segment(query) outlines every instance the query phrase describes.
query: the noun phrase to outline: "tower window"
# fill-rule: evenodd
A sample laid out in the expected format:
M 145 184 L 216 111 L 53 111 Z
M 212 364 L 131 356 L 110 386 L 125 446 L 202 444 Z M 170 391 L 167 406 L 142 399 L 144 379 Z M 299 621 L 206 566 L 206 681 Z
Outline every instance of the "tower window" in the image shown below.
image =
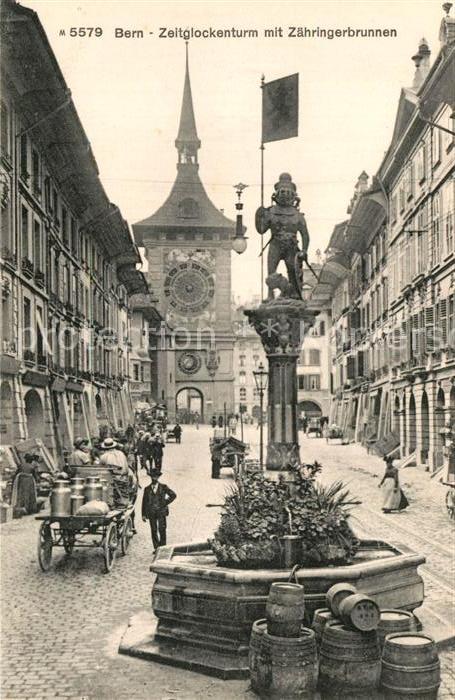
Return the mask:
M 194 199 L 190 198 L 186 198 L 179 203 L 179 214 L 178 214 L 180 218 L 199 218 L 200 214 L 200 209 L 198 203 Z

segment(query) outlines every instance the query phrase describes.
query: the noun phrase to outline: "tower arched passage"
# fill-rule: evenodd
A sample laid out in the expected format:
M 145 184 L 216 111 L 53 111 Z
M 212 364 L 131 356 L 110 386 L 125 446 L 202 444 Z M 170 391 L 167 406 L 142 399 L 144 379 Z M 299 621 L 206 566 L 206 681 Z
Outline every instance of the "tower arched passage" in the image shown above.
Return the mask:
M 175 399 L 176 403 L 176 417 L 180 422 L 191 423 L 198 421 L 203 423 L 204 417 L 204 397 L 202 391 L 194 387 L 183 387 L 177 391 Z

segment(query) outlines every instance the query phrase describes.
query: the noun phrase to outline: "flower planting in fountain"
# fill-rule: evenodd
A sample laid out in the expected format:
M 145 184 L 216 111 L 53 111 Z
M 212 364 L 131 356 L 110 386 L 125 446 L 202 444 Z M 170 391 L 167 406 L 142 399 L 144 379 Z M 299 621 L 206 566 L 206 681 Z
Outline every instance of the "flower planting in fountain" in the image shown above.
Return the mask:
M 296 535 L 302 539 L 303 549 L 301 565 L 312 566 L 336 565 L 350 562 L 358 549 L 359 543 L 350 527 L 349 520 L 351 509 L 360 502 L 354 499 L 343 483 L 338 481 L 326 486 L 315 480 L 322 468 L 316 461 L 314 464 L 292 467 L 293 479 L 292 485 L 280 478 L 276 482 L 268 480 L 262 472 L 241 474 L 225 495 L 220 525 L 209 543 L 215 554 L 219 565 L 240 568 L 267 568 L 280 567 L 280 539 L 288 535 Z

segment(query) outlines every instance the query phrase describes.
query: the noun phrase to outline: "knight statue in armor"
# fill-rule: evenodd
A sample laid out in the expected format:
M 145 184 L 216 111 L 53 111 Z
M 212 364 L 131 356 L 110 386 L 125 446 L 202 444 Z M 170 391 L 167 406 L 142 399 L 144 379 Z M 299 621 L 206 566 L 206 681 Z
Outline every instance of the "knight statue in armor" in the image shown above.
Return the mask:
M 273 204 L 269 207 L 259 207 L 256 213 L 255 222 L 257 231 L 263 236 L 269 229 L 271 233 L 267 262 L 267 277 L 266 282 L 269 288 L 268 299 L 273 299 L 273 289 L 279 286 L 276 279 L 279 275 L 275 272 L 281 260 L 285 262 L 289 284 L 289 292 L 285 295 L 292 298 L 301 299 L 302 277 L 302 262 L 307 260 L 307 252 L 309 244 L 309 235 L 304 215 L 299 210 L 300 199 L 297 194 L 296 187 L 288 173 L 282 173 L 274 187 L 275 191 L 272 196 Z M 302 241 L 302 250 L 300 250 L 296 233 L 300 233 Z

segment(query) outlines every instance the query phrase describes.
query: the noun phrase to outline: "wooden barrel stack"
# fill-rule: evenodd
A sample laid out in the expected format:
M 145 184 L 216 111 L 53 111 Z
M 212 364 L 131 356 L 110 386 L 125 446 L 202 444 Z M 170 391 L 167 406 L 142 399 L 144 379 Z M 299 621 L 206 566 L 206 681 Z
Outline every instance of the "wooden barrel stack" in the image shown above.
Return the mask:
M 272 583 L 266 607 L 266 619 L 257 620 L 253 625 L 250 641 L 249 660 L 251 688 L 262 697 L 282 699 L 291 698 L 313 698 L 316 691 L 318 674 L 316 641 L 314 631 L 303 627 L 304 609 L 304 591 L 302 585 L 287 583 Z
M 362 697 L 373 697 L 379 687 L 381 672 L 381 654 L 377 631 L 380 615 L 379 607 L 371 598 L 359 593 L 351 584 L 339 583 L 329 589 L 326 596 L 327 605 L 332 618 L 327 621 L 323 629 L 320 651 L 319 686 L 323 697 L 330 698 L 351 696 Z
M 388 700 L 404 700 L 411 697 L 420 700 L 435 700 L 440 683 L 440 668 L 436 646 L 431 637 L 420 632 L 417 618 L 410 612 L 392 609 L 380 610 L 376 602 L 347 583 L 336 584 L 326 593 L 327 608 L 318 609 L 315 613 L 311 630 L 303 627 L 304 606 L 303 587 L 296 584 L 275 584 L 271 588 L 266 608 L 267 618 L 255 621 L 251 635 L 249 659 L 252 689 L 262 697 L 283 698 L 314 698 L 318 681 L 322 698 L 378 698 L 379 688 Z

